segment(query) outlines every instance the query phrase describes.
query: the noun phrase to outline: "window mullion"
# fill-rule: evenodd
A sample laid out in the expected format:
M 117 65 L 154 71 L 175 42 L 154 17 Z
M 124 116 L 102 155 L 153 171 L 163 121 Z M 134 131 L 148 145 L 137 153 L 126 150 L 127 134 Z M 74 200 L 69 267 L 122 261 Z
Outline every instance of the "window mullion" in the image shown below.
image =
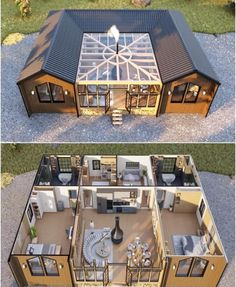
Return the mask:
M 192 262 L 191 262 L 187 276 L 188 277 L 192 277 L 190 275 L 194 266 L 195 260 L 197 257 L 196 258 L 192 258 Z
M 182 103 L 185 103 L 185 99 L 187 92 L 189 88 L 189 83 L 187 83 L 184 93 L 184 94 L 183 98 Z
M 49 83 L 47 83 L 47 85 L 48 89 L 51 102 L 51 103 L 54 102 L 53 100 L 51 88 Z
M 40 262 L 44 273 L 44 276 L 47 276 L 46 268 L 45 268 L 43 259 L 41 258 L 44 256 L 38 256 Z

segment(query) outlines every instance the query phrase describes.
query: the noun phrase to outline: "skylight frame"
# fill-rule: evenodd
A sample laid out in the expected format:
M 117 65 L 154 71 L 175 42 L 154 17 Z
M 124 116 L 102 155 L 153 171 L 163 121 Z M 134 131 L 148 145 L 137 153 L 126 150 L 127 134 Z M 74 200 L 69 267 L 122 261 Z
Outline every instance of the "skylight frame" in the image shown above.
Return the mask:
M 147 33 L 120 33 L 119 48 L 119 52 L 117 56 L 115 46 L 115 40 L 106 33 L 84 33 L 81 48 L 80 56 L 77 73 L 77 78 L 76 82 L 80 84 L 137 84 L 141 83 L 152 84 L 161 84 L 160 75 L 153 49 L 149 34 Z M 124 76 L 121 75 L 124 71 Z

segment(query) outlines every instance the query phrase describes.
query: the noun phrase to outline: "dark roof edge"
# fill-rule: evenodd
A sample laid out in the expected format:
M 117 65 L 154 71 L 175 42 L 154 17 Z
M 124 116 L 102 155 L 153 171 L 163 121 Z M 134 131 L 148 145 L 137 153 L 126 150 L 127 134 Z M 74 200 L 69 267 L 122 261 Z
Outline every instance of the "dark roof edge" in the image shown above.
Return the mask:
M 40 69 L 40 70 L 30 75 L 29 76 L 22 79 L 16 82 L 17 85 L 19 85 L 25 81 L 41 73 L 44 73 L 59 79 L 60 80 L 64 81 L 71 84 L 75 84 L 75 82 L 73 81 L 69 81 L 69 80 L 64 78 L 52 73 L 53 72 L 49 72 L 44 69 Z
M 196 70 L 203 75 L 211 79 L 216 82 L 220 83 L 218 78 L 216 74 L 214 78 L 211 76 L 202 72 L 202 71 L 198 69 L 198 65 L 195 62 L 193 58 L 190 54 L 186 40 L 181 30 L 180 29 L 180 25 L 177 21 L 177 19 L 176 15 L 181 16 L 181 20 L 184 24 L 185 22 L 185 29 L 188 29 L 189 31 L 193 36 L 191 40 L 192 41 L 194 41 L 194 45 L 197 46 L 199 51 L 205 56 L 205 60 L 214 74 L 215 74 L 215 73 L 211 65 L 202 48 L 197 40 L 194 35 L 188 24 L 180 11 L 174 10 L 168 10 L 169 13 L 173 22 L 177 29 L 179 35 L 191 61 Z
M 57 12 L 61 14 L 59 19 L 56 25 L 56 28 L 53 34 L 53 37 L 51 41 L 50 40 L 50 45 L 48 49 L 47 48 L 47 53 L 45 57 L 44 62 L 43 62 L 41 70 L 44 70 L 46 62 L 47 62 L 48 58 L 54 42 L 56 37 L 57 33 L 58 30 L 64 14 L 64 10 L 52 10 L 54 11 L 49 11 L 47 18 L 49 18 L 53 13 L 57 13 Z
M 162 85 L 165 85 L 172 82 L 180 79 L 191 75 L 195 73 L 197 73 L 208 79 L 213 81 L 219 85 L 220 87 L 221 83 L 218 80 L 214 79 L 208 75 L 207 75 L 196 69 L 188 73 L 183 74 L 176 78 L 172 77 L 172 78 L 166 81 L 161 82 L 164 84 Z

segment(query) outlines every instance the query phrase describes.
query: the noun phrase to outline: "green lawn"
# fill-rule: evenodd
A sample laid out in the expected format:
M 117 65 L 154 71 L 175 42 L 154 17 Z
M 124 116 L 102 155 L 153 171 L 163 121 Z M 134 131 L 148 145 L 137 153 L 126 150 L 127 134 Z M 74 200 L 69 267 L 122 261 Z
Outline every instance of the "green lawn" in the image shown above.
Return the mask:
M 13 149 L 11 144 L 2 144 L 2 173 L 10 173 L 14 175 L 37 169 L 41 158 L 42 154 L 83 154 L 135 154 L 139 155 L 158 154 L 191 154 L 199 171 L 208 171 L 228 175 L 234 175 L 235 171 L 235 152 L 233 144 L 60 144 L 17 144 L 15 149 Z
M 14 0 L 2 0 L 2 41 L 8 34 L 18 32 L 26 34 L 38 31 L 45 19 L 49 10 L 55 9 L 72 8 L 81 9 L 79 8 L 90 9 L 119 9 L 117 8 L 126 9 L 134 8 L 134 6 L 130 4 L 131 0 L 112 0 L 114 1 L 106 0 L 31 0 L 32 6 L 32 16 L 25 20 L 22 20 L 16 7 L 15 8 Z M 191 27 L 194 31 L 210 33 L 222 33 L 232 31 L 234 31 L 234 12 L 229 9 L 226 5 L 229 0 L 152 0 L 152 5 L 147 7 L 147 9 L 174 9 L 182 11 Z

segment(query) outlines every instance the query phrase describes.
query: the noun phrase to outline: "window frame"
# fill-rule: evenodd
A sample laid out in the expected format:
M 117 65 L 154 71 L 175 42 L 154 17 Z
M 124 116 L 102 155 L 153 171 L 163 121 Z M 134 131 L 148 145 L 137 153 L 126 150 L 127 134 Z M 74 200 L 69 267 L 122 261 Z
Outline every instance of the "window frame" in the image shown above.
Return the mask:
M 40 277 L 45 276 L 46 273 L 45 272 L 44 266 L 42 261 L 40 257 L 41 256 L 35 256 L 33 257 L 32 257 L 26 260 L 28 267 L 30 271 L 31 276 L 36 276 Z M 40 274 L 34 274 L 32 271 L 31 264 L 30 266 L 30 262 L 32 259 L 36 259 L 34 258 L 38 259 L 38 260 L 40 263 L 40 265 L 42 269 L 42 274 L 38 275 Z
M 57 264 L 57 261 L 56 260 L 46 256 L 42 256 L 41 258 L 43 265 L 45 273 L 45 276 L 52 277 L 56 277 L 60 276 L 59 271 Z M 44 259 L 48 259 L 53 261 L 56 263 L 55 267 L 56 265 L 57 274 L 49 274 L 47 271 L 47 270 Z
M 201 86 L 198 85 L 191 82 L 190 81 L 187 85 L 187 90 L 186 88 L 185 95 L 183 101 L 183 103 L 188 103 L 186 104 L 191 103 L 189 104 L 193 103 L 196 103 L 201 89 Z M 186 101 L 186 97 L 190 87 L 191 86 L 189 85 L 198 86 L 199 89 L 198 90 L 197 96 L 195 96 L 195 101 Z
M 51 103 L 52 99 L 51 98 L 51 92 L 47 82 L 45 82 L 41 84 L 35 86 L 35 89 L 37 93 L 38 99 L 40 103 Z M 41 100 L 40 94 L 38 88 L 39 87 L 44 85 L 46 85 L 47 88 L 49 93 L 49 100 Z
M 50 82 L 45 82 L 41 84 L 35 86 L 35 88 L 39 102 L 42 103 L 65 103 L 65 95 L 64 91 L 63 86 L 61 86 L 57 84 Z M 63 96 L 63 101 L 58 101 L 54 100 L 52 93 L 51 85 L 59 86 L 62 90 Z M 49 100 L 41 100 L 40 95 L 38 89 L 39 86 L 43 86 L 41 85 L 46 85 L 49 93 Z
M 202 87 L 199 85 L 192 82 L 185 82 L 185 83 L 174 86 L 173 90 L 172 90 L 170 103 L 177 104 L 193 104 L 197 102 L 199 94 L 200 94 L 200 91 Z M 195 96 L 195 101 L 184 101 L 186 100 L 186 96 L 188 92 L 190 85 L 196 86 L 200 87 L 199 88 L 196 98 Z M 175 88 L 180 86 L 184 85 L 185 85 L 185 89 L 181 101 L 172 101 L 172 98 L 174 94 L 173 93 Z
M 205 272 L 207 268 L 209 261 L 206 259 L 199 257 L 195 257 L 191 265 L 190 271 L 189 273 L 189 277 L 195 278 L 204 277 Z M 203 272 L 200 276 L 195 276 L 197 275 L 193 276 L 192 274 L 195 264 L 197 261 L 198 260 L 202 261 L 201 260 L 206 262 L 204 269 L 203 270 L 202 268 Z
M 92 164 L 93 170 L 101 170 L 101 164 L 100 160 L 92 160 Z M 98 166 L 95 165 L 99 164 L 98 165 Z M 99 165 L 99 169 L 98 167 Z
M 173 157 L 165 157 L 163 158 L 162 169 L 162 173 L 164 174 L 173 173 L 175 172 L 176 162 L 177 158 Z M 170 161 L 174 162 L 173 165 L 173 169 L 171 172 L 170 170 L 166 171 L 165 168 L 166 170 L 165 165 L 165 160 L 172 160 Z M 170 166 L 170 163 L 166 164 Z
M 195 261 L 193 257 L 187 257 L 189 258 L 185 258 L 178 261 L 178 265 L 176 269 L 175 276 L 176 277 L 183 277 L 181 278 L 185 277 L 183 278 L 189 277 L 190 272 L 192 269 L 193 262 Z M 190 261 L 189 267 L 186 273 L 186 275 L 177 275 L 178 270 L 182 261 L 188 261 L 186 260 L 191 260 L 191 263 Z
M 198 207 L 199 213 L 201 217 L 202 218 L 206 209 L 206 205 L 204 199 L 202 198 L 199 208 Z
M 59 156 L 58 157 L 58 165 L 60 173 L 71 173 L 72 171 L 71 157 Z M 67 160 L 69 161 L 70 159 L 70 169 L 68 168 L 61 167 L 60 159 L 61 160 Z M 63 162 L 62 167 L 63 165 L 66 166 L 67 166 L 67 164 L 65 165 Z
M 188 87 L 188 83 L 184 83 L 174 86 L 171 96 L 171 103 L 178 104 L 184 103 L 183 102 L 185 97 L 186 91 Z M 173 101 L 172 98 L 174 94 L 174 90 L 176 87 L 180 87 L 181 86 L 185 86 L 181 100 L 182 101 Z
M 78 84 L 77 87 L 78 94 L 79 100 L 79 106 L 82 108 L 106 108 L 106 100 L 110 90 L 107 84 L 100 85 L 98 84 L 92 84 L 82 85 Z M 93 97 L 93 100 L 96 99 L 96 105 L 90 104 L 89 101 L 89 97 Z M 90 92 L 89 90 L 89 86 L 96 86 L 96 92 Z M 99 90 L 101 86 L 106 86 L 107 88 L 106 93 L 105 91 L 103 92 L 99 91 Z M 104 104 L 101 104 L 101 97 L 104 97 Z M 84 99 L 86 99 L 87 103 L 85 105 L 84 103 Z M 81 89 L 83 85 L 83 87 L 84 88 L 80 90 L 80 87 Z
M 34 215 L 33 210 L 30 202 L 27 209 L 27 216 L 30 223 L 31 223 Z M 30 214 L 29 216 L 29 212 L 30 210 Z
M 54 83 L 48 82 L 48 84 L 49 86 L 51 99 L 53 103 L 65 103 L 65 96 L 64 92 L 63 87 Z M 63 97 L 63 100 L 62 101 L 54 100 L 53 93 L 52 94 L 52 89 L 51 85 L 57 86 L 61 88 Z

